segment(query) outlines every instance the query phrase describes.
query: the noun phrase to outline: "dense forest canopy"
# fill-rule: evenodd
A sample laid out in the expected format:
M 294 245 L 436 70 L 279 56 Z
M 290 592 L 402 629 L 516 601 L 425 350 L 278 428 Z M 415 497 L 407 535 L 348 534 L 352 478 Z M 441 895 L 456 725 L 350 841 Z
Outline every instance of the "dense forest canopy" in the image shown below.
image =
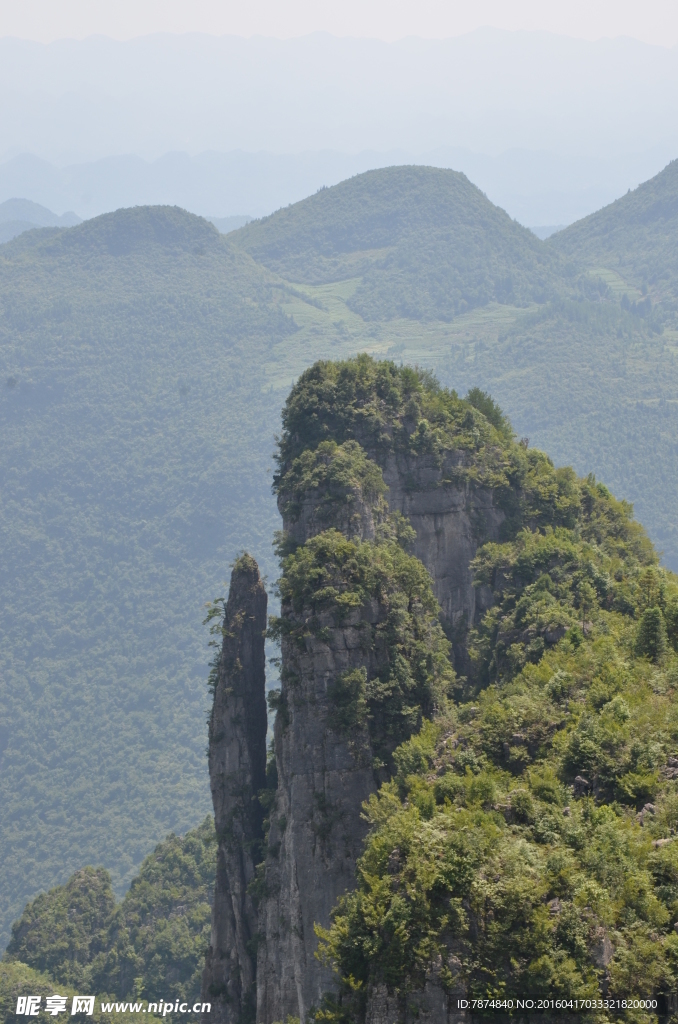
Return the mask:
M 655 321 L 674 331 L 678 328 L 678 254 L 676 241 L 678 225 L 678 160 L 674 160 L 658 175 L 608 206 L 553 236 L 548 245 L 555 251 L 603 274 L 625 302 L 626 308 L 634 308 L 646 318 L 654 316 Z
M 12 937 L 0 964 L 0 1021 L 15 1019 L 16 1002 L 10 998 L 16 986 L 32 984 L 31 992 L 52 991 L 57 987 L 97 993 L 97 1012 L 101 996 L 122 1000 L 157 1001 L 162 996 L 194 1004 L 199 997 L 205 947 L 208 943 L 216 866 L 216 839 L 213 819 L 209 816 L 199 827 L 180 838 L 170 834 L 144 861 L 123 900 L 116 904 L 109 873 L 102 868 L 83 867 L 65 883 L 32 900 L 12 927 Z
M 204 756 L 206 654 L 201 625 L 204 602 L 219 593 L 231 559 L 245 542 L 255 550 L 267 546 L 276 521 L 266 473 L 276 418 L 266 390 L 265 362 L 272 348 L 294 331 L 294 324 L 272 300 L 267 273 L 227 245 L 212 226 L 179 210 L 143 210 L 107 216 L 68 231 L 30 232 L 0 250 L 0 400 L 2 488 L 0 492 L 3 578 L 0 700 L 5 711 L 0 738 L 0 905 L 3 937 L 28 897 L 65 880 L 86 862 L 107 867 L 120 897 L 149 850 L 171 829 L 184 832 L 211 810 Z
M 9 725 L 0 728 L 0 933 L 4 938 L 28 898 L 65 880 L 86 862 L 107 867 L 120 897 L 147 853 L 169 831 L 195 827 L 210 807 L 203 761 L 207 658 L 201 622 L 204 602 L 221 594 L 229 561 L 247 546 L 272 581 L 276 571 L 268 542 L 278 522 L 268 474 L 279 413 L 290 385 L 315 359 L 340 359 L 361 350 L 430 368 L 459 394 L 488 391 L 506 411 L 518 435 L 583 476 L 592 472 L 630 501 L 669 565 L 678 566 L 676 530 L 678 401 L 676 341 L 669 317 L 675 263 L 670 216 L 653 218 L 643 229 L 648 253 L 659 245 L 670 274 L 658 292 L 625 269 L 637 237 L 621 232 L 616 266 L 557 241 L 542 243 L 496 208 L 463 175 L 428 168 L 393 168 L 357 177 L 224 238 L 202 219 L 168 207 L 120 211 L 73 228 L 34 230 L 0 247 L 0 452 L 3 584 L 0 692 Z M 641 187 L 659 196 L 675 168 Z

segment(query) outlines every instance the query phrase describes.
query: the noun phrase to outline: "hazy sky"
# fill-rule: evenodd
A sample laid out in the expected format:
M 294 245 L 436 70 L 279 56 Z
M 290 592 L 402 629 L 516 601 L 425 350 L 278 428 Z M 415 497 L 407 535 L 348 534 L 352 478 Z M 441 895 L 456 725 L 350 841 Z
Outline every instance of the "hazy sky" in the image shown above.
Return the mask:
M 257 34 L 286 38 L 321 31 L 345 35 L 393 40 L 409 35 L 438 38 L 458 35 L 482 26 L 516 30 L 544 30 L 591 40 L 622 35 L 664 46 L 678 45 L 678 2 L 674 0 L 474 0 L 319 0 L 0 0 L 0 36 L 13 36 L 45 42 L 67 37 L 80 38 L 99 33 L 123 40 L 153 32 L 231 34 L 249 36 Z

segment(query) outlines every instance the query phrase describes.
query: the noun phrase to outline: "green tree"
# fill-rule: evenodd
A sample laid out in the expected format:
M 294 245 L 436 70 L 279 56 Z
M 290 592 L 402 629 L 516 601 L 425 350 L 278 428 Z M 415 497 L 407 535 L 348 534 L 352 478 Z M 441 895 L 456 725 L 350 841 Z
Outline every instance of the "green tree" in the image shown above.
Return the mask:
M 667 637 L 664 619 L 661 609 L 655 606 L 644 611 L 638 626 L 635 644 L 636 653 L 640 656 L 645 656 L 654 661 L 660 660 L 666 652 L 667 644 Z

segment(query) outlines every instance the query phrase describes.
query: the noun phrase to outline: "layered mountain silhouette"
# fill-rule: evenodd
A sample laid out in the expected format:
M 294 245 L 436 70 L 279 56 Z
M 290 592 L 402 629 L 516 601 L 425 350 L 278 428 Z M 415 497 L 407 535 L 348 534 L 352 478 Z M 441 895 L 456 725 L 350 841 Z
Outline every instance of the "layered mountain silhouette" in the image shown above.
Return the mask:
M 461 396 L 474 386 L 492 392 L 519 435 L 582 474 L 592 472 L 634 507 L 670 567 L 678 565 L 678 422 L 672 193 L 675 163 L 659 176 L 598 214 L 543 242 L 499 210 L 463 175 L 431 168 L 396 167 L 360 175 L 225 236 L 206 220 L 169 206 L 121 210 L 78 225 L 26 232 L 0 248 L 0 508 L 3 584 L 0 618 L 0 693 L 9 726 L 0 736 L 0 911 L 4 936 L 28 898 L 89 862 L 109 868 L 119 895 L 156 840 L 198 824 L 210 807 L 204 761 L 207 651 L 202 623 L 205 602 L 222 594 L 230 563 L 245 547 L 257 558 L 270 588 L 278 572 L 269 541 L 279 522 L 270 488 L 274 434 L 289 386 L 316 359 L 339 359 L 361 351 L 427 368 Z M 643 278 L 640 237 L 649 271 Z
M 8 241 L 27 230 L 40 227 L 73 226 L 80 223 L 80 219 L 76 214 L 69 212 L 60 216 L 55 214 L 44 206 L 26 199 L 12 198 L 0 204 L 0 244 Z

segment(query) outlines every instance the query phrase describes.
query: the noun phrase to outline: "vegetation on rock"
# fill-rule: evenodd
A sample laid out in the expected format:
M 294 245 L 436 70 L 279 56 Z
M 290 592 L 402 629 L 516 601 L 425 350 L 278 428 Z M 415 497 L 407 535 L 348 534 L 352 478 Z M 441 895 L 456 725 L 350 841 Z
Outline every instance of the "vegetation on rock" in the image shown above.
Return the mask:
M 348 523 L 352 524 L 357 514 L 357 498 L 379 517 L 383 512 L 383 497 L 387 489 L 380 469 L 366 454 L 356 441 L 349 440 L 340 445 L 330 439 L 321 443 L 315 450 L 305 449 L 293 462 L 278 484 L 283 514 L 293 521 L 300 516 L 302 499 L 311 491 L 314 495 L 315 510 L 318 519 L 329 527 L 345 511 Z
M 375 625 L 363 620 L 353 623 L 361 632 L 361 645 L 367 665 L 380 667 L 371 672 L 365 667 L 345 673 L 331 684 L 329 694 L 333 707 L 332 722 L 340 732 L 350 733 L 353 728 L 368 725 L 377 767 L 389 765 L 393 749 L 420 726 L 423 718 L 429 718 L 446 707 L 455 677 L 449 659 L 449 645 L 438 620 L 438 606 L 432 593 L 430 576 L 420 561 L 405 552 L 397 541 L 376 542 L 352 542 L 333 529 L 312 538 L 283 559 L 282 574 L 278 584 L 282 607 L 281 617 L 272 620 L 270 634 L 275 640 L 284 637 L 304 648 L 306 636 L 329 637 L 328 621 L 338 626 L 371 602 L 377 602 L 381 612 Z M 288 690 L 294 692 L 294 678 L 287 676 Z
M 439 461 L 446 450 L 466 451 L 476 457 L 482 452 L 488 461 L 498 458 L 509 441 L 505 422 L 499 422 L 499 429 L 478 413 L 473 403 L 459 399 L 456 393 L 441 387 L 432 374 L 388 361 L 378 361 L 366 355 L 342 361 L 319 361 L 304 372 L 292 388 L 282 413 L 283 433 L 280 439 L 278 458 L 280 470 L 274 483 L 281 489 L 286 469 L 296 458 L 310 458 L 321 442 L 330 439 L 340 443 L 355 439 L 374 457 L 382 461 L 391 453 L 402 455 L 428 455 Z
M 616 499 L 592 476 L 581 478 L 516 439 L 507 420 L 486 393 L 476 391 L 464 399 L 441 387 L 430 374 L 362 357 L 344 362 L 315 364 L 293 387 L 284 415 L 275 488 L 297 506 L 312 492 L 328 509 L 348 496 L 380 503 L 385 493 L 380 467 L 390 458 L 436 466 L 440 482 L 489 487 L 505 516 L 501 539 L 480 547 L 472 564 L 475 583 L 492 597 L 468 634 L 469 670 L 464 678 L 455 677 L 427 571 L 407 550 L 413 531 L 400 517 L 383 514 L 374 541 L 350 539 L 331 527 L 299 545 L 281 541 L 280 616 L 272 620 L 271 635 L 294 647 L 346 623 L 363 632 L 364 667 L 346 673 L 329 684 L 332 725 L 339 733 L 367 725 L 383 783 L 365 807 L 372 828 L 358 866 L 356 889 L 340 899 L 330 928 L 320 930 L 320 955 L 336 968 L 339 990 L 316 1009 L 316 1020 L 361 1022 L 371 994 L 381 986 L 413 1006 L 427 982 L 477 997 L 660 998 L 678 986 L 678 703 L 678 579 L 663 567 L 628 503 Z M 121 905 L 114 906 L 106 873 L 84 868 L 68 885 L 34 901 L 14 930 L 6 963 L 125 994 L 153 995 L 161 984 L 190 996 L 197 988 L 209 912 L 207 895 L 214 876 L 213 827 L 207 821 L 194 837 L 162 843 Z M 375 622 L 361 622 L 361 608 L 379 606 Z M 633 1010 L 628 1020 L 651 1020 L 651 1014 Z M 289 673 L 282 682 L 294 699 L 294 677 Z
M 664 568 L 627 503 L 617 500 L 592 475 L 583 479 L 516 441 L 497 407 L 482 394 L 465 401 L 439 387 L 428 375 L 361 358 L 348 363 L 316 365 L 302 377 L 289 398 L 280 445 L 281 473 L 302 444 L 322 444 L 323 435 L 357 438 L 382 461 L 394 453 L 440 460 L 456 450 L 468 455 L 467 482 L 492 480 L 496 502 L 507 511 L 502 542 L 483 545 L 472 563 L 474 582 L 493 596 L 468 635 L 469 673 L 447 690 L 458 699 L 431 701 L 418 729 L 391 753 L 392 777 L 364 807 L 372 828 L 357 870 L 357 888 L 339 901 L 330 929 L 319 928 L 321 957 L 338 971 L 339 991 L 316 1009 L 316 1021 L 362 1021 L 371 995 L 383 986 L 403 1005 L 416 1005 L 427 982 L 477 998 L 504 999 L 530 995 L 554 998 L 660 998 L 678 986 L 678 794 L 677 636 L 678 580 Z M 376 595 L 398 546 L 353 543 L 330 531 L 287 554 L 279 586 L 284 610 L 276 630 L 297 639 L 323 626 L 322 612 L 330 608 L 337 621 Z M 335 683 L 338 725 L 351 728 L 369 714 L 367 671 L 357 670 Z M 413 557 L 399 554 L 408 573 L 425 590 L 426 571 Z M 422 450 L 416 445 L 423 409 L 436 441 Z M 631 1020 L 652 1018 L 642 1011 L 626 1014 Z

